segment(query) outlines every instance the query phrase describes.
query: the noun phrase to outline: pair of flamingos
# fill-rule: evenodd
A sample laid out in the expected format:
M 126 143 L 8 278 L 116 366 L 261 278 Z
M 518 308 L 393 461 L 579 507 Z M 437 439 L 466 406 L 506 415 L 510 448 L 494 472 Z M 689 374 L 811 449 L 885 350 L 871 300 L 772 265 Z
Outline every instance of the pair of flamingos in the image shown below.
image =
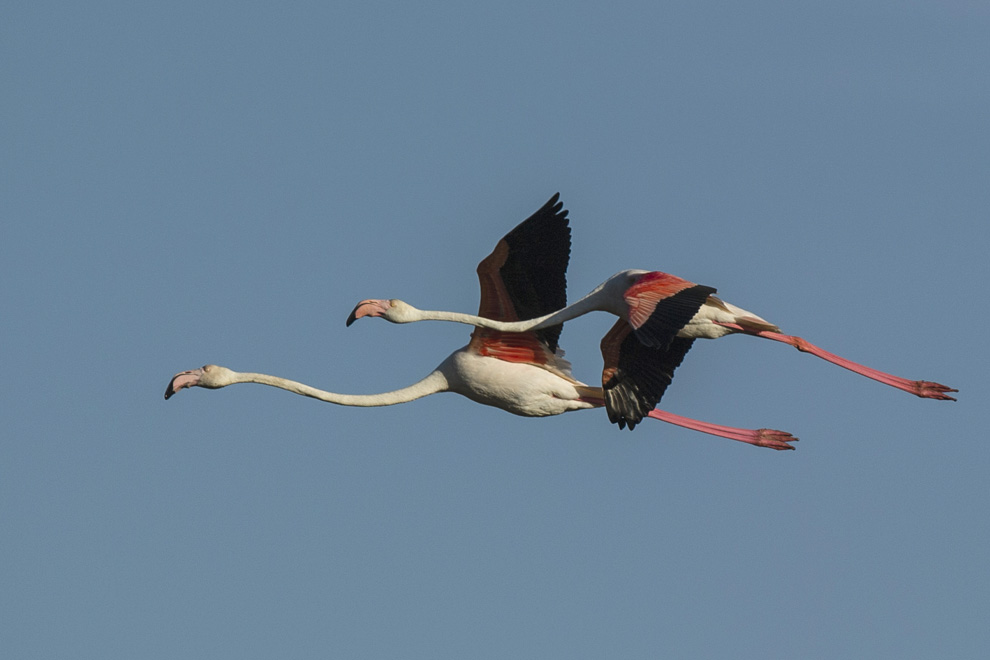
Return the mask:
M 555 194 L 543 207 L 501 239 L 492 253 L 477 266 L 482 298 L 478 315 L 420 310 L 398 300 L 365 300 L 358 304 L 346 322 L 348 326 L 360 317 L 380 317 L 397 324 L 426 320 L 452 321 L 475 326 L 468 345 L 454 352 L 421 381 L 403 389 L 372 395 L 347 395 L 323 391 L 301 383 L 265 374 L 236 372 L 214 364 L 174 375 L 165 393 L 166 400 L 181 389 L 195 386 L 214 389 L 237 383 L 260 383 L 335 404 L 350 406 L 384 406 L 407 402 L 438 392 L 454 391 L 475 401 L 524 416 L 550 416 L 576 410 L 605 407 L 611 422 L 632 429 L 646 416 L 702 432 L 773 449 L 794 449 L 789 443 L 798 440 L 789 433 L 768 429 L 749 430 L 710 424 L 655 409 L 678 366 L 696 338 L 714 339 L 737 332 L 782 342 L 873 379 L 924 398 L 955 400 L 947 393 L 958 391 L 937 383 L 907 380 L 860 365 L 825 351 L 800 338 L 779 333 L 778 326 L 714 296 L 716 290 L 660 272 L 626 270 L 616 274 L 574 304 L 566 306 L 566 273 L 570 251 L 570 231 L 566 212 Z M 563 322 L 593 311 L 610 312 L 619 318 L 600 343 L 604 361 L 601 387 L 589 386 L 573 378 L 569 364 L 557 350 Z

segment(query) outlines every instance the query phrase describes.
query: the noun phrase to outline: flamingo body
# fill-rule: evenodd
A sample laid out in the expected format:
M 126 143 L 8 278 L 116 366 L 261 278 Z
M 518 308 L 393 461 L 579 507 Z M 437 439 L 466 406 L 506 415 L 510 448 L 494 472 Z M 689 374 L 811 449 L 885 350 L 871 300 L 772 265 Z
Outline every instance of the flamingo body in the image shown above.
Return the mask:
M 517 415 L 531 417 L 551 416 L 582 409 L 601 407 L 603 398 L 599 392 L 596 398 L 594 389 L 583 384 L 556 368 L 546 368 L 525 362 L 513 361 L 481 355 L 470 345 L 455 352 L 438 368 L 446 376 L 450 390 L 481 404 L 497 407 Z

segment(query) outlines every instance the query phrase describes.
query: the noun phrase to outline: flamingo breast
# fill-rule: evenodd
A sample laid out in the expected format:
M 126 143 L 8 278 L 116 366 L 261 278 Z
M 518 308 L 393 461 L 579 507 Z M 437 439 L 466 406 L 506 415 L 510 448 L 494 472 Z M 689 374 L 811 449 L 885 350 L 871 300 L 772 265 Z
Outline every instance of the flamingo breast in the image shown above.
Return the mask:
M 447 377 L 450 391 L 457 392 L 478 403 L 500 408 L 514 414 L 531 417 L 558 415 L 569 411 L 596 407 L 593 403 L 581 400 L 576 386 L 582 384 L 565 378 L 544 367 L 524 362 L 513 362 L 477 354 L 469 346 L 454 352 L 439 368 Z

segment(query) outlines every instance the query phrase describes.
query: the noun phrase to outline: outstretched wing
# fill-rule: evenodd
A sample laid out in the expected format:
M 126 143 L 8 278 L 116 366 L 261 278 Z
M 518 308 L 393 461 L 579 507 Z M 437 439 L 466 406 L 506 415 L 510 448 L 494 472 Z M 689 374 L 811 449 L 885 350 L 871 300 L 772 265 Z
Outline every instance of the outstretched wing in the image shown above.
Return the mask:
M 605 365 L 602 378 L 605 405 L 610 421 L 624 428 L 627 424 L 631 431 L 659 402 L 672 381 L 674 370 L 679 366 L 694 340 L 672 336 L 666 349 L 659 349 L 648 346 L 641 342 L 628 322 L 620 318 L 600 343 Z
M 477 268 L 481 289 L 479 316 L 502 321 L 528 320 L 554 312 L 566 306 L 566 272 L 570 256 L 571 234 L 565 210 L 557 193 L 544 206 L 500 240 L 491 254 L 482 261 Z M 553 354 L 557 350 L 562 324 L 534 332 L 536 336 Z

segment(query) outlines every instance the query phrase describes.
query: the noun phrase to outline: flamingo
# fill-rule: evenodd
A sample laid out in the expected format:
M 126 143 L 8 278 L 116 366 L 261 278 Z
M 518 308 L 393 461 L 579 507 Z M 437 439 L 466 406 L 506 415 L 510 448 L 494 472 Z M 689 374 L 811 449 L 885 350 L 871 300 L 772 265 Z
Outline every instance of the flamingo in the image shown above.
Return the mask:
M 608 387 L 592 387 L 575 379 L 557 344 L 562 327 L 557 323 L 520 332 L 506 332 L 476 326 L 467 345 L 451 354 L 425 378 L 405 388 L 379 394 L 359 395 L 333 393 L 273 375 L 237 372 L 214 364 L 176 374 L 167 385 L 165 400 L 186 387 L 217 389 L 240 383 L 259 383 L 334 404 L 349 406 L 384 406 L 403 403 L 441 392 L 455 392 L 481 404 L 493 406 L 518 415 L 536 417 L 556 415 L 572 411 L 605 407 L 612 421 L 631 429 L 646 416 L 705 433 L 777 450 L 795 449 L 789 443 L 798 440 L 788 433 L 771 429 L 748 430 L 708 423 L 653 409 L 666 387 L 690 341 L 681 342 L 662 352 L 629 340 L 629 327 L 617 324 L 602 343 Z M 566 272 L 570 251 L 570 227 L 558 195 L 554 195 L 541 209 L 506 235 L 478 268 L 481 291 L 480 316 L 503 322 L 518 321 L 520 317 L 543 317 L 566 304 Z
M 617 365 L 633 381 L 641 381 L 659 368 L 668 374 L 663 389 L 695 339 L 713 339 L 739 333 L 785 343 L 856 373 L 923 398 L 955 400 L 949 393 L 957 390 L 935 382 L 901 378 L 860 364 L 826 351 L 800 337 L 782 334 L 779 327 L 754 314 L 717 298 L 715 288 L 697 284 L 663 272 L 629 269 L 615 274 L 578 301 L 552 312 L 525 320 L 499 318 L 491 314 L 473 315 L 455 312 L 420 310 L 398 299 L 372 299 L 361 301 L 348 316 L 347 325 L 362 317 L 379 317 L 398 324 L 429 320 L 458 322 L 498 332 L 541 332 L 593 311 L 606 311 L 620 318 L 601 344 L 606 357 L 604 386 L 606 398 L 623 395 L 609 385 L 610 370 Z M 614 417 L 614 406 L 608 406 L 611 420 L 621 422 Z M 637 343 L 654 351 L 636 347 Z

